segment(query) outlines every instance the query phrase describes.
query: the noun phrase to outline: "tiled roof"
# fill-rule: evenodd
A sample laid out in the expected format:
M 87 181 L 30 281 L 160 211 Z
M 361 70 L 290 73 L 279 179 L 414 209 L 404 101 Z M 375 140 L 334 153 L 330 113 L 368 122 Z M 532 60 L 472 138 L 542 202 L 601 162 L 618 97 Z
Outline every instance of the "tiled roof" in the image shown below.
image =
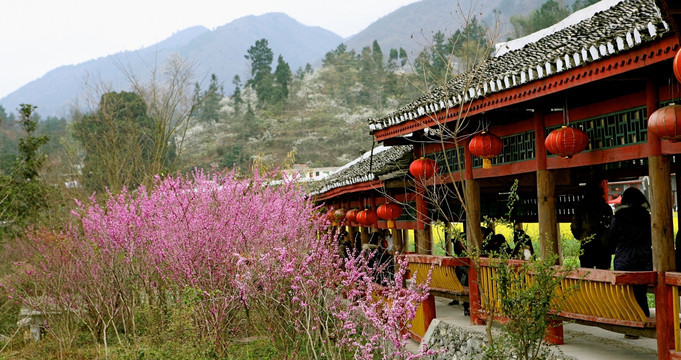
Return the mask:
M 373 150 L 373 157 L 371 151 L 368 152 L 332 173 L 327 177 L 311 186 L 310 195 L 316 195 L 321 194 L 336 188 L 374 180 L 379 178 L 386 179 L 386 175 L 402 170 L 406 171 L 412 159 L 412 146 L 407 145 L 405 146 L 379 146 Z
M 497 49 L 501 55 L 484 60 L 476 70 L 462 73 L 453 78 L 443 87 L 439 87 L 408 105 L 384 117 L 368 119 L 371 133 L 448 108 L 498 92 L 513 88 L 532 81 L 556 74 L 639 46 L 667 34 L 669 30 L 653 0 L 604 0 L 588 8 L 574 14 L 555 26 L 522 39 L 507 43 L 509 49 Z M 514 50 L 512 46 L 520 43 L 522 47 Z M 604 5 L 613 5 L 601 11 Z

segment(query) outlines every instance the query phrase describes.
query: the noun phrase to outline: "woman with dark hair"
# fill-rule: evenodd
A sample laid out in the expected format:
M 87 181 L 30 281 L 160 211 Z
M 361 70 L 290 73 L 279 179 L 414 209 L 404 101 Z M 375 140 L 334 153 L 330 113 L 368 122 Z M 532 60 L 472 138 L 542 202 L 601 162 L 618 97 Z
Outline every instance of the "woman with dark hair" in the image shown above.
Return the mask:
M 652 258 L 651 218 L 648 210 L 649 204 L 644 195 L 637 188 L 628 188 L 623 192 L 621 205 L 614 216 L 608 234 L 608 244 L 615 251 L 614 270 L 633 271 L 649 271 L 653 269 Z M 643 285 L 633 286 L 635 298 L 646 316 L 650 316 L 647 299 L 647 286 Z
M 609 251 L 606 238 L 612 217 L 612 210 L 603 197 L 604 192 L 600 181 L 592 181 L 587 182 L 584 192 L 584 198 L 575 209 L 575 213 L 572 220 L 571 227 L 571 231 L 574 237 L 580 241 L 580 245 L 581 253 L 579 257 L 580 261 L 580 266 L 586 268 L 609 269 L 611 261 L 611 252 Z

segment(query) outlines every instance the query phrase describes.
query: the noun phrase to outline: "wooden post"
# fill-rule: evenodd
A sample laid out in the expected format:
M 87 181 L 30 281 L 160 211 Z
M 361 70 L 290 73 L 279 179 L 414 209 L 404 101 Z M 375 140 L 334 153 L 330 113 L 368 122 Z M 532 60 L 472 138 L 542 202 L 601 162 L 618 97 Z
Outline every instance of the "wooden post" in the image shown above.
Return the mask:
M 477 180 L 473 179 L 473 159 L 472 154 L 469 149 L 470 138 L 464 146 L 464 185 L 465 229 L 469 249 L 481 250 L 483 241 L 481 227 L 480 186 Z M 469 284 L 470 310 L 470 323 L 478 325 L 485 323 L 481 316 L 481 300 L 478 276 L 479 265 L 475 259 L 471 259 L 471 263 L 469 267 Z
M 417 227 L 415 231 L 415 252 L 421 254 L 432 254 L 432 248 L 430 240 L 430 237 L 427 232 L 430 228 L 428 222 L 428 205 L 425 197 L 426 189 L 418 178 L 416 181 L 416 200 L 417 222 Z
M 674 317 L 679 315 L 671 313 L 673 301 L 679 301 L 672 298 L 672 289 L 665 281 L 665 272 L 675 270 L 674 241 L 672 214 L 671 169 L 669 158 L 661 153 L 661 140 L 649 131 L 648 136 L 648 146 L 649 153 L 648 160 L 650 185 L 651 227 L 653 258 L 653 267 L 658 273 L 658 279 L 655 290 L 656 324 L 658 359 L 670 359 L 669 350 L 674 349 Z M 652 80 L 648 80 L 646 87 L 646 99 L 648 117 L 658 108 L 659 98 L 658 90 Z
M 422 302 L 424 319 L 424 329 L 427 331 L 431 322 L 436 316 L 436 310 L 434 296 L 430 293 L 427 298 Z
M 481 325 L 485 323 L 481 315 L 481 300 L 478 277 L 478 272 L 475 265 L 474 267 L 472 263 L 469 267 L 468 279 L 470 307 L 470 320 L 471 324 L 477 325 Z
M 402 230 L 396 228 L 392 230 L 393 244 L 394 249 L 396 254 L 399 253 L 401 254 L 405 252 L 404 247 L 403 237 L 402 234 Z
M 555 190 L 555 179 L 553 173 L 547 169 L 545 143 L 545 134 L 544 115 L 541 110 L 535 109 L 534 118 L 536 159 L 537 169 L 536 180 L 537 184 L 537 200 L 539 229 L 540 251 L 541 259 L 546 259 L 549 254 L 559 255 Z M 560 258 L 558 258 L 556 263 L 560 263 Z
M 469 149 L 470 138 L 464 146 L 464 196 L 466 223 L 465 227 L 468 245 L 478 250 L 482 249 L 483 238 L 482 240 L 481 221 L 480 194 L 480 186 L 477 180 L 473 179 L 473 161 L 472 154 Z
M 453 251 L 453 243 L 452 234 L 453 224 L 449 222 L 447 222 L 444 228 L 445 252 L 446 256 L 454 256 Z
M 370 228 L 364 227 L 359 227 L 361 239 L 362 246 L 363 246 L 369 243 L 370 236 L 369 232 Z
M 681 231 L 681 164 L 677 164 L 675 171 L 675 185 L 676 189 L 675 193 L 675 197 L 677 212 L 677 232 Z M 681 264 L 676 264 L 677 271 L 681 270 Z M 675 239 L 675 250 L 677 246 L 681 247 L 681 244 L 676 244 L 676 236 Z

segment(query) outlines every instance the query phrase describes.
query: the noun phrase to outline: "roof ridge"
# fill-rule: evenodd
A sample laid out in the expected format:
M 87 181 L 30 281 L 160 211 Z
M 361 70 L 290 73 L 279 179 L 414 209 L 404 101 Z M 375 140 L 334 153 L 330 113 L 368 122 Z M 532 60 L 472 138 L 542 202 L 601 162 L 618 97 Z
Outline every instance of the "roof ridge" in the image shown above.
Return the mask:
M 371 133 L 445 109 L 454 107 L 480 97 L 519 86 L 535 80 L 554 75 L 568 70 L 633 48 L 669 33 L 669 27 L 663 20 L 654 0 L 604 0 L 617 3 L 604 10 L 596 12 L 576 23 L 557 30 L 524 45 L 520 48 L 489 59 L 481 60 L 477 69 L 457 74 L 444 85 L 435 88 L 409 104 L 381 118 L 368 118 Z

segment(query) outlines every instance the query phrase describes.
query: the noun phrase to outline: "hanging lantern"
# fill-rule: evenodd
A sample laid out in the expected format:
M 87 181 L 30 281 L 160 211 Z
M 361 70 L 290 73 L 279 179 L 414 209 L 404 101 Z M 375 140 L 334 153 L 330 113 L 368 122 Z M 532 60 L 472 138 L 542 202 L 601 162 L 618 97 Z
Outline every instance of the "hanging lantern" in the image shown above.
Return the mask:
M 581 152 L 587 147 L 589 139 L 587 134 L 583 131 L 579 129 L 564 125 L 559 129 L 553 131 L 545 138 L 545 148 L 551 153 L 566 158 L 570 158 L 576 154 Z
M 327 220 L 333 224 L 333 223 L 335 220 L 335 216 L 334 212 L 335 210 L 333 209 L 331 209 L 327 211 L 326 216 Z
M 402 212 L 402 207 L 394 203 L 387 203 L 378 207 L 376 213 L 379 218 L 387 221 L 388 228 L 395 228 L 395 220 L 401 216 Z
M 332 222 L 334 226 L 338 226 L 340 223 L 345 217 L 347 212 L 347 209 L 343 208 L 339 208 L 334 211 L 334 219 Z
M 673 61 L 673 71 L 677 81 L 681 82 L 681 48 L 676 54 Z
M 357 222 L 362 225 L 366 227 L 370 227 L 375 224 L 378 220 L 378 218 L 375 211 L 370 209 L 366 209 L 362 211 L 360 211 L 357 215 Z
M 672 103 L 672 104 L 661 108 L 652 113 L 648 120 L 648 130 L 661 139 L 676 142 L 681 140 L 681 123 L 679 120 L 681 117 L 681 105 L 676 105 Z M 679 56 L 677 52 L 677 56 L 675 59 L 675 66 L 676 64 L 676 60 Z
M 491 159 L 501 153 L 503 149 L 503 141 L 496 135 L 489 132 L 483 132 L 478 134 L 472 138 L 469 144 L 469 149 L 472 154 L 483 159 L 483 168 L 488 169 L 492 168 Z
M 357 222 L 357 218 L 356 217 L 359 211 L 356 209 L 352 209 L 348 211 L 345 216 L 348 223 L 353 223 Z
M 409 170 L 410 174 L 419 180 L 422 180 L 430 178 L 435 175 L 438 171 L 438 165 L 434 160 L 422 157 L 410 163 Z

